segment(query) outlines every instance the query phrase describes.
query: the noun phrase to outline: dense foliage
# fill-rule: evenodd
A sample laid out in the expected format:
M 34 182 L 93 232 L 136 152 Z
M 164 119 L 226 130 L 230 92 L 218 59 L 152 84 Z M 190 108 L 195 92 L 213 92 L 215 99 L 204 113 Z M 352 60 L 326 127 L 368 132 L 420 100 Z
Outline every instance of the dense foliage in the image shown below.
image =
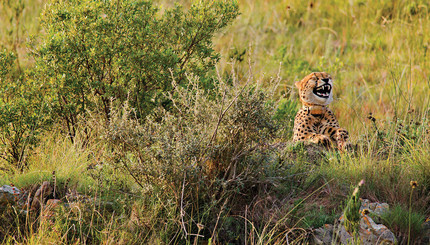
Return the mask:
M 20 70 L 17 64 L 17 57 L 13 52 L 6 49 L 0 50 L 0 130 L 0 140 L 3 151 L 2 158 L 21 169 L 26 165 L 27 150 L 36 144 L 37 138 L 51 123 L 51 114 L 50 105 L 46 102 L 49 96 L 43 84 L 36 81 L 31 71 L 24 71 Z
M 56 111 L 66 124 L 71 138 L 75 137 L 79 118 L 89 111 L 102 112 L 108 120 L 112 103 L 122 103 L 128 99 L 131 106 L 136 109 L 139 117 L 145 116 L 157 105 L 169 106 L 170 102 L 160 97 L 161 93 L 172 89 L 171 81 L 174 77 L 181 85 L 186 83 L 185 74 L 193 74 L 208 82 L 207 74 L 212 71 L 220 56 L 212 49 L 212 39 L 214 34 L 227 25 L 238 15 L 237 3 L 230 1 L 201 1 L 194 4 L 185 12 L 180 4 L 161 13 L 150 1 L 135 0 L 117 1 L 75 0 L 77 1 L 54 1 L 42 14 L 42 25 L 44 29 L 37 59 L 43 77 L 49 78 L 56 96 L 54 106 Z

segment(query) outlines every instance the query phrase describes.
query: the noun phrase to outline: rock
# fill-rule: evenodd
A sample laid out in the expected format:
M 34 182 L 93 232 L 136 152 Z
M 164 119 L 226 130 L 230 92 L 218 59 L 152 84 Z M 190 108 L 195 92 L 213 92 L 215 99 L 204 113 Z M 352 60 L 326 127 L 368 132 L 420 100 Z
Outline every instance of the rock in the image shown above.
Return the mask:
M 324 226 L 314 230 L 313 232 L 314 244 L 323 245 L 327 245 L 332 243 L 333 235 L 333 225 L 329 224 L 325 224 Z
M 21 191 L 16 187 L 7 185 L 3 185 L 0 189 L 0 210 L 5 208 L 6 205 L 13 205 L 19 212 L 20 213 L 26 213 L 26 206 L 28 195 L 29 194 L 25 191 Z
M 52 193 L 52 188 L 49 182 L 48 181 L 44 181 L 34 195 L 33 200 L 31 204 L 31 210 L 37 210 L 40 208 L 44 201 L 44 198 Z
M 380 223 L 381 221 L 380 217 L 386 212 L 389 210 L 389 205 L 386 203 L 377 203 L 379 202 L 372 203 L 367 199 L 363 199 L 362 202 L 360 209 L 361 214 L 362 213 L 367 211 L 366 210 L 370 213 L 375 222 Z
M 40 217 L 42 222 L 52 221 L 55 216 L 55 211 L 62 203 L 62 201 L 58 199 L 49 199 L 43 207 L 41 213 L 41 217 Z
M 397 242 L 395 235 L 384 225 L 382 224 L 376 224 L 371 217 L 363 214 L 362 215 L 360 222 L 360 231 L 359 229 L 360 239 L 363 245 L 364 244 L 396 244 Z
M 345 226 L 341 223 L 337 228 L 336 237 L 340 240 L 340 244 L 355 244 L 353 236 L 346 230 Z
M 423 234 L 422 243 L 426 244 L 430 244 L 430 217 L 428 218 L 427 218 L 423 225 Z
M 50 210 L 54 209 L 59 206 L 62 202 L 61 200 L 57 199 L 51 199 L 47 200 L 47 201 L 45 205 L 44 210 Z
M 394 234 L 383 224 L 377 224 L 369 215 L 379 218 L 384 212 L 388 212 L 390 206 L 386 203 L 372 203 L 365 198 L 362 202 L 360 209 L 360 215 L 361 215 L 359 231 L 359 243 L 364 245 L 383 244 L 396 244 L 397 240 Z M 353 235 L 346 230 L 343 224 L 344 220 L 343 215 L 339 219 L 339 224 L 334 226 L 327 224 L 313 231 L 314 239 L 314 244 L 355 244 Z
M 13 186 L 6 185 L 2 185 L 4 186 L 0 187 L 0 207 L 9 203 L 13 204 L 17 202 L 21 193 L 21 191 L 17 188 Z

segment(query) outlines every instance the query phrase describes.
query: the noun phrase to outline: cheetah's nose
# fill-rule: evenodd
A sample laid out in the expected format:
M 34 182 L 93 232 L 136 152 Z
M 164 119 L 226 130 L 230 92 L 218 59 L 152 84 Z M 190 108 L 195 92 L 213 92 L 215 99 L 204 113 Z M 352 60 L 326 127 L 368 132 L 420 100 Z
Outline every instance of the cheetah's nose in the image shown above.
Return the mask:
M 322 82 L 328 83 L 329 81 L 329 79 L 327 78 L 325 78 L 320 80 L 324 81 Z

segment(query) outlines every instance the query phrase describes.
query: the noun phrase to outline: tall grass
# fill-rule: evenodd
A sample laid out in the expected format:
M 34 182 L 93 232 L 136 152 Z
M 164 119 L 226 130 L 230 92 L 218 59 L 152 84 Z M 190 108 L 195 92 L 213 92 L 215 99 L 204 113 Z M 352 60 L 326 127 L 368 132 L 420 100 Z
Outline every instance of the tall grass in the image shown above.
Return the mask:
M 10 48 L 17 54 L 18 58 L 19 66 L 28 67 L 33 64 L 33 58 L 29 55 L 30 51 L 27 45 L 31 37 L 37 35 L 41 30 L 39 23 L 39 15 L 44 6 L 49 1 L 45 0 L 23 0 L 9 1 L 5 0 L 0 2 L 0 48 Z
M 346 125 L 354 138 L 365 130 L 363 119 L 371 112 L 377 117 L 384 120 L 391 120 L 394 116 L 403 117 L 411 108 L 421 115 L 428 109 L 430 88 L 428 77 L 429 19 L 429 4 L 425 1 L 323 1 L 258 1 L 242 0 L 240 5 L 242 13 L 236 22 L 217 39 L 216 46 L 224 56 L 235 59 L 236 51 L 243 52 L 251 45 L 255 62 L 255 70 L 268 78 L 277 72 L 279 64 L 282 62 L 281 76 L 283 80 L 279 92 L 288 95 L 294 92 L 293 83 L 311 71 L 325 70 L 335 77 L 335 101 L 332 106 L 335 110 L 342 125 Z M 239 72 L 247 68 L 244 62 L 242 68 L 238 68 Z M 227 59 L 220 65 L 228 67 Z

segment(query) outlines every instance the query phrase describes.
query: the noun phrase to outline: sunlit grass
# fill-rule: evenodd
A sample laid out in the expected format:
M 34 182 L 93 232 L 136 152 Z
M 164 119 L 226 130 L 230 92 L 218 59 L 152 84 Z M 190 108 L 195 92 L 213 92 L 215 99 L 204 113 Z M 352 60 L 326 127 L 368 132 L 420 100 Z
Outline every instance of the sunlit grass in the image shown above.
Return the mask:
M 39 14 L 49 0 L 15 0 L 13 1 L 0 1 L 0 48 L 11 48 L 18 54 L 20 66 L 25 67 L 32 66 L 33 60 L 29 54 L 27 43 L 30 37 L 39 34 L 41 30 Z
M 428 30 L 430 22 L 427 3 L 423 1 L 377 1 L 321 1 L 317 2 L 289 1 L 244 1 L 240 1 L 242 14 L 235 23 L 216 40 L 216 49 L 220 51 L 225 59 L 221 63 L 221 67 L 228 67 L 228 59 L 245 50 L 252 49 L 255 70 L 259 73 L 264 73 L 268 78 L 277 72 L 282 61 L 281 75 L 283 79 L 279 92 L 288 95 L 294 91 L 293 83 L 311 71 L 327 71 L 335 77 L 335 101 L 332 106 L 341 123 L 352 132 L 352 138 L 364 130 L 363 120 L 370 111 L 380 119 L 391 119 L 395 116 L 402 116 L 412 108 L 421 114 L 429 108 L 430 85 L 428 81 L 429 69 L 428 52 L 430 36 Z M 237 69 L 245 73 L 247 65 L 242 61 L 243 67 Z

